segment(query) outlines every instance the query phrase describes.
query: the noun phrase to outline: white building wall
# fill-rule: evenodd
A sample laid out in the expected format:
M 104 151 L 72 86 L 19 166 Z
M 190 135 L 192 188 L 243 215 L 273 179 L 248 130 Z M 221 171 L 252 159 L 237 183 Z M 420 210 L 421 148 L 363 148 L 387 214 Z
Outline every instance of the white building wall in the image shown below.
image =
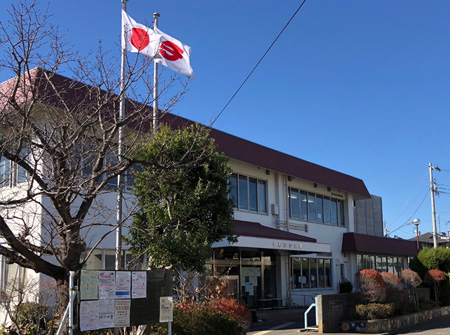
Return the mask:
M 291 270 L 289 251 L 282 253 L 277 259 L 279 275 L 278 291 L 278 296 L 284 299 L 289 297 L 293 303 L 299 305 L 310 304 L 314 296 L 318 294 L 337 293 L 339 289 L 339 282 L 342 276 L 348 278 L 351 273 L 356 273 L 355 268 L 356 260 L 341 253 L 343 233 L 354 231 L 354 219 L 353 196 L 347 192 L 329 188 L 325 185 L 316 184 L 310 181 L 290 177 L 286 175 L 242 162 L 231 160 L 232 171 L 237 173 L 267 181 L 267 214 L 255 213 L 235 209 L 235 219 L 239 220 L 256 222 L 272 228 L 277 228 L 307 237 L 315 238 L 318 243 L 329 244 L 332 252 L 328 255 L 332 260 L 331 268 L 332 276 L 332 288 L 328 289 L 290 290 Z M 342 200 L 344 204 L 345 227 L 298 220 L 289 218 L 288 187 L 291 187 Z M 307 225 L 307 232 L 300 228 L 295 228 L 296 224 Z M 272 204 L 278 205 L 278 215 L 274 215 Z

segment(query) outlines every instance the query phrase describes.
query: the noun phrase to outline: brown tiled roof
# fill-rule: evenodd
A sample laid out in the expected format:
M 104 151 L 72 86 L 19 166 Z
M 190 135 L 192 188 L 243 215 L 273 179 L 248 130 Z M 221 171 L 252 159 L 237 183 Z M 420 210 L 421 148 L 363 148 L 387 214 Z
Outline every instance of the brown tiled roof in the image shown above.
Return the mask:
M 233 232 L 235 235 L 242 236 L 255 237 L 273 239 L 287 240 L 291 241 L 312 242 L 317 242 L 316 239 L 280 230 L 261 225 L 260 223 L 247 221 L 233 220 L 234 229 Z
M 382 237 L 362 234 L 354 233 L 343 233 L 342 252 L 369 254 L 401 256 L 416 256 L 418 252 L 416 242 L 406 240 Z
M 313 163 L 301 159 L 232 135 L 216 129 L 211 129 L 211 137 L 214 138 L 219 150 L 232 159 L 255 165 L 262 168 L 271 170 L 322 185 L 353 194 L 356 199 L 366 198 L 370 198 L 370 194 L 362 180 Z M 80 98 L 85 96 L 84 92 L 88 92 L 87 85 L 80 83 L 57 74 L 52 74 L 52 81 L 58 85 L 64 88 L 66 102 L 77 103 Z M 161 122 L 166 122 L 178 127 L 188 125 L 194 122 L 172 114 L 167 113 L 161 118 Z M 56 107 L 58 103 L 50 93 L 45 99 Z M 40 80 L 41 92 L 45 90 L 48 84 Z M 5 82 L 0 85 L 2 91 L 6 88 L 9 82 Z M 44 72 L 37 68 L 33 74 L 40 74 Z M 147 107 L 150 114 L 151 112 L 151 107 Z M 39 90 L 39 87 L 34 88 Z

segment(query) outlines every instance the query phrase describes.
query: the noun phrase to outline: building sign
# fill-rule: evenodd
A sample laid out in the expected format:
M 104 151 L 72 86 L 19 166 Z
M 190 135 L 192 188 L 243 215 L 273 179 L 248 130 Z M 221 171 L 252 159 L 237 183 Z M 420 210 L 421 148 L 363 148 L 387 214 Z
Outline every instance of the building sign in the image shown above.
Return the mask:
M 303 249 L 303 245 L 301 243 L 295 242 L 285 242 L 277 241 L 279 242 L 274 241 L 271 245 L 275 248 L 282 248 L 283 250 L 290 249 L 297 250 L 301 250 Z

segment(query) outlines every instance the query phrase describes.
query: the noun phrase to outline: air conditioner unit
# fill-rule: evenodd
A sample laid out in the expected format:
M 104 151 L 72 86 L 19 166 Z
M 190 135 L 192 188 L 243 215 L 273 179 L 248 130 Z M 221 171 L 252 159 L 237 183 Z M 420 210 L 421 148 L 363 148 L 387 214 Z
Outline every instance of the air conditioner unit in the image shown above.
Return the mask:
M 279 205 L 277 204 L 273 204 L 272 203 L 271 208 L 272 215 L 279 215 Z

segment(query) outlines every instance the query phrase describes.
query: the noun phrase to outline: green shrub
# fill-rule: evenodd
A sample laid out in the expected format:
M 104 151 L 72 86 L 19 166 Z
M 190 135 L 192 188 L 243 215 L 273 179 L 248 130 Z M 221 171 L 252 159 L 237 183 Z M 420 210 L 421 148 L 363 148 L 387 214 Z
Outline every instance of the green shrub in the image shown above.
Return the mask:
M 378 303 L 371 303 L 366 305 L 360 304 L 356 306 L 356 313 L 358 318 L 364 320 L 372 320 L 386 318 L 390 317 L 394 315 L 395 309 L 395 304 L 393 303 L 382 304 Z
M 18 333 L 22 334 L 31 335 L 50 334 L 55 331 L 55 325 L 51 322 L 47 322 L 48 311 L 48 307 L 42 304 L 37 303 L 33 302 L 25 302 L 15 306 L 13 314 L 14 319 L 13 324 L 9 327 L 5 329 L 6 333 Z
M 425 248 L 421 250 L 412 265 L 412 269 L 419 273 L 422 277 L 424 276 L 426 271 L 433 269 L 438 269 L 445 272 L 450 272 L 450 249 L 441 247 L 435 249 L 433 248 Z
M 199 308 L 192 310 L 188 310 L 174 309 L 174 320 L 172 324 L 172 335 L 189 335 L 193 334 L 200 335 L 245 335 L 246 333 L 243 327 L 238 322 L 234 320 L 228 315 L 210 308 Z M 151 334 L 160 335 L 167 335 L 167 324 L 152 325 Z

